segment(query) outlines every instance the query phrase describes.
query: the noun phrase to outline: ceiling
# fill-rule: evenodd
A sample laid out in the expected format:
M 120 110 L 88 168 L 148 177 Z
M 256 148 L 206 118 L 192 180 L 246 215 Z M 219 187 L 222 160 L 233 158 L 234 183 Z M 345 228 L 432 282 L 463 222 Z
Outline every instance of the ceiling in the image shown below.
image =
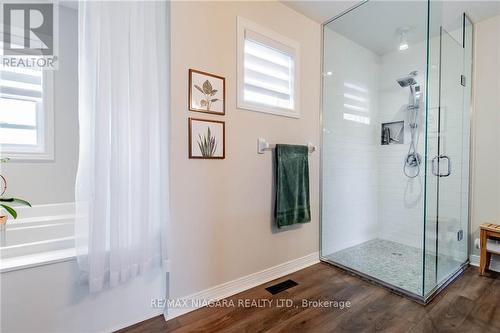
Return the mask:
M 386 1 L 382 2 L 369 2 L 359 7 L 349 15 L 345 15 L 330 23 L 328 27 L 360 45 L 372 51 L 376 54 L 381 55 L 392 52 L 398 49 L 400 37 L 397 29 L 409 29 L 406 35 L 408 44 L 410 45 L 425 41 L 427 34 L 427 6 L 425 2 L 417 2 Z
M 382 1 L 372 0 L 356 9 L 352 14 L 342 16 L 327 25 L 328 27 L 377 54 L 381 55 L 397 50 L 400 36 L 397 31 L 402 28 L 409 28 L 410 30 L 407 34 L 407 39 L 409 44 L 421 42 L 427 38 L 427 1 Z M 460 29 L 462 25 L 462 13 L 466 12 L 474 23 L 496 15 L 500 15 L 500 0 L 495 1 L 431 1 L 431 35 L 438 35 L 441 24 L 448 32 Z M 282 1 L 286 5 L 318 22 L 323 23 L 362 2 L 359 1 Z
M 324 23 L 332 18 L 362 1 L 325 0 L 321 1 L 309 0 L 282 0 L 281 2 L 291 8 L 320 23 Z M 435 3 L 441 2 L 453 11 L 460 9 L 468 14 L 474 22 L 478 22 L 487 18 L 500 14 L 500 0 L 481 1 L 475 0 L 468 0 L 463 1 L 432 1 Z M 404 3 L 415 2 L 410 0 L 390 1 L 385 1 L 371 0 L 373 1 L 382 2 Z
M 297 1 L 291 0 L 282 0 L 281 2 L 291 8 L 316 21 L 320 23 L 323 23 L 335 16 L 359 3 L 361 1 L 320 1 L 310 0 L 312 1 L 302 0 Z

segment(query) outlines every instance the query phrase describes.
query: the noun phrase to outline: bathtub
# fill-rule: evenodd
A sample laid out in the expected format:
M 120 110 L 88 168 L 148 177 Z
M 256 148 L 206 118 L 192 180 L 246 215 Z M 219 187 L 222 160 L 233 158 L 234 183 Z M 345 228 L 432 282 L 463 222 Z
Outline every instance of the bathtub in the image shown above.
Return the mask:
M 75 257 L 74 242 L 74 227 L 75 203 L 59 203 L 55 204 L 34 205 L 33 207 L 17 207 L 18 219 L 9 219 L 4 230 L 0 231 L 0 272 L 40 265 L 63 260 L 67 260 Z

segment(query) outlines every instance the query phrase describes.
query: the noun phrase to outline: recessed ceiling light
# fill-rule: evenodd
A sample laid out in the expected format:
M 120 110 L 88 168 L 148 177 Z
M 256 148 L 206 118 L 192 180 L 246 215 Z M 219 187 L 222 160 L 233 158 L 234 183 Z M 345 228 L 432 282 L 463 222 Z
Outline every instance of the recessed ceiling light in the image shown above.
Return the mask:
M 397 33 L 399 34 L 399 50 L 401 51 L 406 50 L 410 47 L 409 46 L 407 39 L 407 34 L 411 29 L 408 27 L 402 27 L 397 29 Z

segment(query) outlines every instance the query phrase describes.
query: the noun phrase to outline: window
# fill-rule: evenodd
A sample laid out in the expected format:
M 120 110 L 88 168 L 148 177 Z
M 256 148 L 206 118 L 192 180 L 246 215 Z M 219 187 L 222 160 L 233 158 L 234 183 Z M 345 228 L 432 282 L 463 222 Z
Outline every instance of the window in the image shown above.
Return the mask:
M 238 107 L 243 109 L 299 118 L 299 80 L 298 76 L 299 62 L 299 44 L 296 42 L 238 16 Z
M 0 151 L 3 157 L 8 157 L 14 159 L 53 159 L 53 134 L 52 97 L 53 83 L 51 71 L 44 71 L 38 68 L 28 68 L 0 66 Z

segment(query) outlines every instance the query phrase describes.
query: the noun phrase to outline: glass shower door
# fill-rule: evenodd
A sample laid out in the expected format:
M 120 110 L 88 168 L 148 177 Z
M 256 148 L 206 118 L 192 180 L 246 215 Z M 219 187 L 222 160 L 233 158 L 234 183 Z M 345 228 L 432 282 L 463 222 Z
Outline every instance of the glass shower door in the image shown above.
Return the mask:
M 464 28 L 450 33 L 441 26 L 439 38 L 438 94 L 437 107 L 434 111 L 437 134 L 434 141 L 429 141 L 428 150 L 429 154 L 428 177 L 435 178 L 429 180 L 428 184 L 432 184 L 428 192 L 429 207 L 436 212 L 431 212 L 433 223 L 429 226 L 433 229 L 428 234 L 435 244 L 429 247 L 434 254 L 426 256 L 432 261 L 425 264 L 434 268 L 430 270 L 434 274 L 427 274 L 426 291 L 431 291 L 434 287 L 438 286 L 461 268 L 467 260 L 468 254 L 468 229 L 469 153 L 469 110 L 468 106 L 471 78 L 469 69 L 468 50 L 464 43 Z

